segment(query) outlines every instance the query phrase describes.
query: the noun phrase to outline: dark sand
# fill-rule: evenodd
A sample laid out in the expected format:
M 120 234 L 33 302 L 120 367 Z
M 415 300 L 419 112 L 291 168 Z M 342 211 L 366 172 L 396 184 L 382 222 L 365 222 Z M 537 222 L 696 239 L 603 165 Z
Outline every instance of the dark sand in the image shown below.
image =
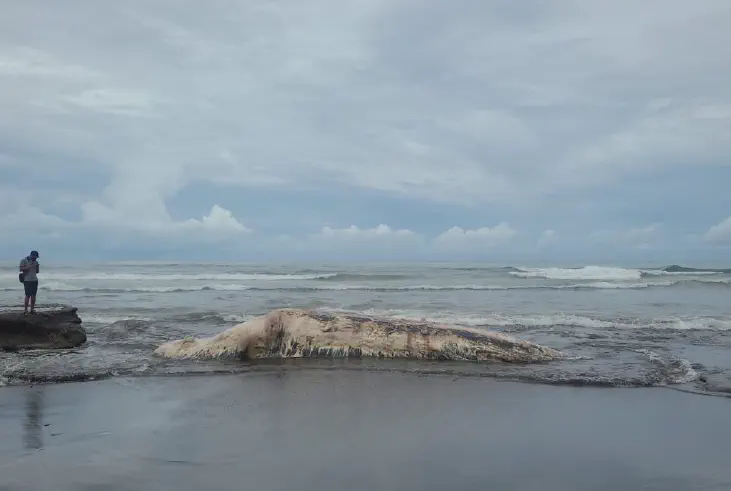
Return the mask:
M 668 389 L 611 389 L 558 387 L 474 379 L 367 372 L 313 370 L 222 376 L 122 379 L 48 386 L 0 388 L 0 490 L 327 490 L 605 490 L 731 490 L 731 399 L 699 396 Z

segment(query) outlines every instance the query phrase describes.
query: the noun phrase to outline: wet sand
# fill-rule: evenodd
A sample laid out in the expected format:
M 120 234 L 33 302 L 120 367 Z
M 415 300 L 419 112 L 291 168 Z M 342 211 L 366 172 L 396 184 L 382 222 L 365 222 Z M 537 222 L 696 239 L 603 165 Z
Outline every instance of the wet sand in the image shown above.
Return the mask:
M 491 380 L 350 371 L 305 370 L 236 375 L 124 379 L 30 387 L 0 387 L 0 490 L 285 490 L 423 490 L 480 489 L 511 490 L 731 490 L 731 423 L 731 399 L 699 396 L 668 389 L 619 389 L 556 387 Z

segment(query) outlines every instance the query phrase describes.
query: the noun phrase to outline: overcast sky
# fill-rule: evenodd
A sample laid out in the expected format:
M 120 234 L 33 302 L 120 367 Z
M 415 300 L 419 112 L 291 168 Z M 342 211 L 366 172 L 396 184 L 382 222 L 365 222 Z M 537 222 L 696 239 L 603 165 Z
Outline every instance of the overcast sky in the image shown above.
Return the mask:
M 4 3 L 0 22 L 0 253 L 13 259 L 36 247 L 44 258 L 228 258 L 245 260 L 356 259 L 482 259 L 490 261 L 692 262 L 731 261 L 731 67 L 731 3 L 727 0 L 551 0 L 438 0 L 127 0 L 119 3 L 94 0 L 25 0 Z

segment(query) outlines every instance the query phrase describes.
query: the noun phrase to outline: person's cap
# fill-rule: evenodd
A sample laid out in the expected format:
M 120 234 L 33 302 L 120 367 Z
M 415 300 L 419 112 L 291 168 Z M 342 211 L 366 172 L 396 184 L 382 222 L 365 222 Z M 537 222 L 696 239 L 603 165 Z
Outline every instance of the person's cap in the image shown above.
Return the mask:
M 37 251 L 33 250 L 32 252 L 31 250 L 30 256 L 35 257 L 39 257 L 39 253 Z

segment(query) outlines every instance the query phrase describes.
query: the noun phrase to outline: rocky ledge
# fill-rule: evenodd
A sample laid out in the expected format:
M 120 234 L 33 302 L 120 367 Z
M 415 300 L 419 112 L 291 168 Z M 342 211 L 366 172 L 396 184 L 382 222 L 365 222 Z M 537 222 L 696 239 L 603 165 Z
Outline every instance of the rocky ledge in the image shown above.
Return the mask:
M 0 350 L 11 351 L 34 349 L 66 349 L 76 347 L 86 342 L 87 336 L 81 325 L 81 320 L 77 314 L 77 307 L 62 306 L 37 306 L 35 314 L 24 315 L 22 307 L 0 307 Z

